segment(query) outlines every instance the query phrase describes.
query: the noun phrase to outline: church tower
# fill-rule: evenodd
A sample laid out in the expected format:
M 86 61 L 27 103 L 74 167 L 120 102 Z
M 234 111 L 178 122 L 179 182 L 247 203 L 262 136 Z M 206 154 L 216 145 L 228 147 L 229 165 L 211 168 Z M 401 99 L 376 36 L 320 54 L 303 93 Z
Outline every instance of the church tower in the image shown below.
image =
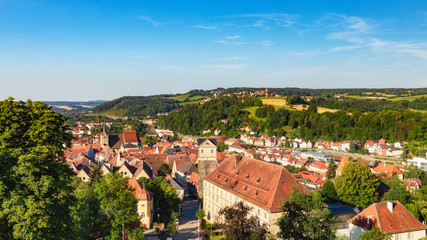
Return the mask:
M 198 142 L 199 149 L 198 147 L 198 185 L 197 190 L 199 198 L 203 198 L 203 178 L 211 172 L 218 166 L 217 155 L 217 143 L 216 139 L 200 138 L 199 137 Z
M 100 138 L 100 142 L 101 146 L 105 146 L 103 145 L 109 146 L 109 137 L 105 130 L 105 124 L 104 122 L 103 131 L 101 134 Z

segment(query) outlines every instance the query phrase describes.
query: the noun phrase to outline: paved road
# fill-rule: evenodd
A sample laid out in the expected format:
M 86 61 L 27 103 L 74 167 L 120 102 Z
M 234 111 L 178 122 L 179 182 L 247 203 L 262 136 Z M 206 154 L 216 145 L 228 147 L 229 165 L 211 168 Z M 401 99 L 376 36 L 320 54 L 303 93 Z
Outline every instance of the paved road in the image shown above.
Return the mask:
M 197 200 L 189 199 L 191 198 L 186 198 L 185 201 L 182 206 L 182 214 L 181 218 L 180 223 L 176 237 L 177 240 L 197 240 L 198 237 L 197 224 L 198 221 L 195 215 L 198 209 L 198 204 Z

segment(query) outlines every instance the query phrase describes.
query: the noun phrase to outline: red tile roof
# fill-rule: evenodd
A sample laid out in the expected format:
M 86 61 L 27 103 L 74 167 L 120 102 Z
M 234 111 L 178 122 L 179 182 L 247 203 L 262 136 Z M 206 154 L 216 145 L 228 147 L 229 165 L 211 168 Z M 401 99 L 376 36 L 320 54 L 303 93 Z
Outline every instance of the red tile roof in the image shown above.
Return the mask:
M 139 139 L 135 130 L 131 130 L 129 131 L 123 131 L 124 143 L 134 143 L 138 142 Z
M 353 218 L 348 221 L 348 222 L 368 230 L 372 229 L 374 227 L 378 227 L 383 234 L 392 234 L 422 230 L 427 228 L 420 222 L 398 201 L 393 201 L 393 211 L 390 211 L 388 207 L 388 202 L 383 202 L 375 203 L 370 206 L 364 210 L 359 214 Z M 368 223 L 368 215 L 370 219 Z
M 154 194 L 144 187 L 143 187 L 141 183 L 140 183 L 135 179 L 128 179 L 128 186 L 133 189 L 134 189 L 135 199 L 140 200 L 152 200 L 154 195 Z
M 298 182 L 294 176 L 281 166 L 247 157 L 242 158 L 237 155 L 232 155 L 224 160 L 219 166 L 203 179 L 251 203 L 271 212 L 280 212 L 283 200 L 289 200 L 292 191 L 292 187 L 295 186 L 301 191 L 308 191 L 303 185 Z
M 374 172 L 378 172 L 385 173 L 386 178 L 387 177 L 391 177 L 393 173 L 398 175 L 403 174 L 403 172 L 395 166 L 390 164 L 381 163 L 376 166 L 376 167 L 372 169 Z

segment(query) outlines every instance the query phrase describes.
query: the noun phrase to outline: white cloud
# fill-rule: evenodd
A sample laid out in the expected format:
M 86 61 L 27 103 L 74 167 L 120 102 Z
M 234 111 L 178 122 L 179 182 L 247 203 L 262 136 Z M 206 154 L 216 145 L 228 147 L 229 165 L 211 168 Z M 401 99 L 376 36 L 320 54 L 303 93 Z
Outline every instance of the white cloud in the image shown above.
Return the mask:
M 220 28 L 213 26 L 209 26 L 199 25 L 195 25 L 191 27 L 196 28 L 210 30 L 217 30 Z
M 234 35 L 236 36 L 227 36 L 224 38 L 229 39 L 238 39 L 241 37 L 238 35 Z
M 278 26 L 287 27 L 289 27 L 296 23 L 296 17 L 297 16 L 283 13 L 261 13 L 259 14 L 244 14 L 234 15 L 224 16 L 221 18 L 252 18 L 259 19 L 254 24 L 250 25 L 245 25 L 247 26 L 260 27 L 264 27 L 264 26 L 267 21 L 271 21 L 272 22 Z
M 154 26 L 158 26 L 163 24 L 165 24 L 154 20 L 150 17 L 148 16 L 140 15 L 138 18 L 138 19 L 146 21 L 150 23 Z
M 273 43 L 272 42 L 267 40 L 263 40 L 262 45 L 268 47 L 273 45 Z

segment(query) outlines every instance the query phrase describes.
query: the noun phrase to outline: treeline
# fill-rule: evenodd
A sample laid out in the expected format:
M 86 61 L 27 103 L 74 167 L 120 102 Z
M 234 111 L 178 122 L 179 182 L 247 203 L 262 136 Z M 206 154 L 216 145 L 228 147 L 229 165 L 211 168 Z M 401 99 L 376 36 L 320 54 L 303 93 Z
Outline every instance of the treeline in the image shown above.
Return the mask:
M 399 96 L 403 94 L 417 95 L 426 94 L 427 88 L 417 88 L 413 89 L 397 88 L 380 88 L 376 89 L 368 88 L 355 88 L 353 89 L 349 88 L 339 89 L 341 88 L 333 89 L 319 89 L 297 88 L 268 88 L 268 94 L 276 94 L 284 96 L 294 95 L 307 96 L 320 96 L 324 94 L 334 95 L 338 93 L 347 93 L 350 95 L 357 95 L 362 96 L 367 94 L 365 93 L 370 93 L 375 95 L 377 93 L 389 94 L 393 94 Z M 228 88 L 226 89 L 222 88 L 218 88 L 213 91 L 219 91 L 230 94 L 243 91 L 255 91 L 264 90 L 267 88 Z
M 327 112 L 319 114 L 315 105 L 310 105 L 306 111 L 291 111 L 282 108 L 276 109 L 270 106 L 261 106 L 256 111 L 256 116 L 265 117 L 265 121 L 257 120 L 249 117 L 249 112 L 243 109 L 252 106 L 260 106 L 260 99 L 254 98 L 239 98 L 235 96 L 218 98 L 202 105 L 189 105 L 160 119 L 160 125 L 183 134 L 198 135 L 204 128 L 213 130 L 217 128 L 222 130 L 221 134 L 230 137 L 238 136 L 241 128 L 248 125 L 254 130 L 260 133 L 266 132 L 270 135 L 296 137 L 302 137 L 309 140 L 323 139 L 337 141 L 349 139 L 364 141 L 368 139 L 378 139 L 383 138 L 389 141 L 397 141 L 412 140 L 427 141 L 427 123 L 425 114 L 407 111 L 386 110 L 375 112 L 366 112 L 356 111 L 348 112 L 340 111 L 333 113 Z M 221 123 L 220 119 L 228 119 L 228 124 Z
M 94 113 L 108 112 L 113 114 L 116 113 L 130 117 L 144 117 L 149 115 L 152 116 L 158 113 L 166 113 L 174 110 L 180 107 L 179 101 L 174 100 L 168 98 L 164 96 L 160 97 L 151 96 L 153 97 L 131 97 L 123 97 L 107 102 L 96 107 L 93 110 Z
M 323 95 L 324 96 L 312 98 L 310 102 L 304 102 L 307 104 L 312 104 L 321 107 L 336 109 L 347 111 L 348 109 L 352 109 L 361 111 L 365 112 L 370 111 L 397 110 L 408 110 L 409 108 L 413 109 L 422 110 L 427 110 L 427 99 L 423 97 L 417 98 L 412 101 L 405 100 L 397 101 L 392 101 L 384 99 L 375 100 L 371 99 L 360 99 L 348 98 L 338 99 L 334 97 Z
M 248 97 L 239 98 L 234 95 L 229 97 L 223 97 L 212 100 L 200 105 L 187 105 L 177 111 L 172 112 L 168 115 L 159 119 L 159 126 L 164 126 L 169 129 L 176 131 L 183 134 L 194 135 L 199 135 L 203 129 L 221 129 L 223 134 L 236 137 L 239 133 L 239 128 L 243 126 L 243 123 L 253 121 L 253 119 L 249 118 L 249 113 L 241 109 L 253 106 L 262 106 L 262 101 L 255 97 Z M 227 119 L 227 124 L 220 121 L 221 119 Z

